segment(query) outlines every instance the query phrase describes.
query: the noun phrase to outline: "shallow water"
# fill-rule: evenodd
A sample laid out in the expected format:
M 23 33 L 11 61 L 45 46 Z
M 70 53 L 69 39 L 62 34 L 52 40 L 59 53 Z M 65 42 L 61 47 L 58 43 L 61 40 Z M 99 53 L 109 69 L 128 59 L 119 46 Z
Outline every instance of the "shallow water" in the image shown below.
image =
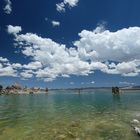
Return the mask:
M 88 91 L 83 91 L 79 95 L 77 91 L 52 91 L 48 94 L 30 95 L 16 95 L 0 96 L 0 140 L 136 140 L 140 139 L 134 132 L 130 122 L 131 120 L 136 119 L 140 120 L 140 96 L 139 92 L 131 93 L 125 93 L 118 96 L 113 96 L 110 91 L 96 90 L 86 90 Z

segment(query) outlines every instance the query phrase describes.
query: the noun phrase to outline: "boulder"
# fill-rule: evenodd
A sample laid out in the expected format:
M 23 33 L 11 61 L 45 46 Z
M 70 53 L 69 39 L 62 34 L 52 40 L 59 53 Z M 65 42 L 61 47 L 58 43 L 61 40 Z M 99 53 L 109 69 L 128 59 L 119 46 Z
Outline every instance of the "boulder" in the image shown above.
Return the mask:
M 136 134 L 140 136 L 140 128 L 138 127 L 134 127 L 134 129 L 136 133 Z
M 131 123 L 136 124 L 140 123 L 139 122 L 137 119 L 133 119 L 131 122 Z

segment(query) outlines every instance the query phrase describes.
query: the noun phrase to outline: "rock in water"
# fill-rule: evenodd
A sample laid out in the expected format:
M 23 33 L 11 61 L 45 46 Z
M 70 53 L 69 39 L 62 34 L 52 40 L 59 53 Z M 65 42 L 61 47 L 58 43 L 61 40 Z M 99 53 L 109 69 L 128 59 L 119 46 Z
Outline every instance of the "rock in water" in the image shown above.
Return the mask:
M 74 134 L 70 131 L 68 131 L 68 136 L 71 138 L 76 138 L 76 135 Z
M 138 127 L 134 127 L 134 129 L 137 135 L 138 134 L 140 137 L 140 128 Z
M 134 119 L 133 118 L 132 123 L 137 124 L 140 122 L 136 119 Z
M 112 87 L 112 93 L 115 94 L 119 94 L 120 92 L 120 91 L 119 87 Z
M 79 121 L 72 121 L 70 126 L 73 127 L 79 127 Z

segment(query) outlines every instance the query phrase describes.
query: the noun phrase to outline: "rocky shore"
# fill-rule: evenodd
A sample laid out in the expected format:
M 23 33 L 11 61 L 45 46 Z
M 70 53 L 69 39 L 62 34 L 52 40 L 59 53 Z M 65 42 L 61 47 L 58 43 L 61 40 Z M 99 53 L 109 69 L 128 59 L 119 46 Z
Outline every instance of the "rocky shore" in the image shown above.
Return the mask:
M 27 87 L 23 87 L 18 84 L 13 84 L 15 85 L 8 86 L 4 88 L 2 87 L 4 86 L 0 85 L 0 95 L 4 95 L 2 94 L 6 95 L 13 94 L 34 94 L 47 93 L 48 92 L 48 88 L 44 88 L 43 90 L 43 88 L 33 87 L 31 88 Z

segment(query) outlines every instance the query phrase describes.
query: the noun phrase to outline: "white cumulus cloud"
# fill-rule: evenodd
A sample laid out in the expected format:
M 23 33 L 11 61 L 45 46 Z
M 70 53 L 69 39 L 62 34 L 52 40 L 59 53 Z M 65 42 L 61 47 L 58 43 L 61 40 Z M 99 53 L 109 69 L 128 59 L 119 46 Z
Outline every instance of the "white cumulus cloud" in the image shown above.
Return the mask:
M 33 71 L 31 70 L 24 70 L 24 71 L 20 73 L 20 76 L 24 79 L 28 79 L 33 77 Z
M 29 70 L 33 69 L 37 69 L 42 68 L 42 66 L 41 62 L 36 61 L 34 62 L 30 62 L 29 64 L 25 64 L 24 63 L 23 68 L 27 69 L 31 69 Z
M 4 61 L 0 61 L 0 76 L 11 76 L 11 77 L 17 77 L 17 74 L 18 73 L 17 70 L 13 68 L 13 66 L 9 62 L 8 60 L 6 60 L 6 58 L 3 59 Z M 5 60 L 4 60 L 5 59 Z M 6 60 L 6 61 L 5 60 Z
M 67 77 L 72 74 L 75 75 L 87 75 L 90 71 L 90 65 L 88 62 L 82 61 L 80 59 L 76 50 L 76 49 L 73 48 L 67 49 L 65 45 L 57 43 L 52 40 L 48 38 L 43 38 L 35 34 L 29 33 L 25 34 L 23 34 L 17 35 L 15 40 L 19 43 L 22 48 L 21 52 L 25 55 L 31 58 L 34 61 L 27 65 L 23 65 L 24 68 L 35 69 L 36 69 L 35 75 L 39 78 L 50 79 L 54 80 L 56 77 L 61 76 L 67 76 Z M 39 66 L 38 68 L 35 64 L 35 67 L 33 67 L 34 62 L 38 62 Z
M 5 4 L 4 11 L 6 14 L 10 14 L 12 11 L 12 4 L 10 0 L 5 0 L 6 6 Z
M 80 40 L 76 41 L 74 45 L 78 47 L 78 50 L 79 54 L 82 59 L 89 59 L 93 61 L 105 61 L 109 60 L 114 61 L 129 61 L 135 59 L 140 59 L 139 50 L 140 52 L 140 28 L 138 27 L 129 27 L 131 28 L 126 28 L 119 30 L 115 32 L 110 32 L 109 30 L 105 30 L 101 32 L 95 32 L 96 28 L 94 31 L 83 30 L 80 34 L 79 32 Z
M 17 30 L 12 30 L 11 33 L 15 34 L 15 40 L 18 46 L 20 46 L 20 50 L 22 54 L 31 61 L 27 64 L 19 65 L 21 64 L 9 64 L 12 68 L 18 72 L 22 77 L 27 78 L 35 77 L 42 80 L 46 81 L 50 81 L 54 80 L 58 77 L 68 77 L 72 75 L 87 75 L 95 72 L 93 71 L 99 70 L 105 73 L 110 74 L 118 74 L 124 76 L 135 76 L 139 75 L 140 71 L 140 54 L 139 56 L 140 48 L 140 27 L 134 27 L 126 28 L 119 30 L 115 32 L 112 32 L 100 26 L 96 28 L 96 29 L 92 31 L 84 30 L 79 33 L 80 39 L 74 42 L 74 47 L 68 47 L 64 44 L 58 43 L 49 38 L 44 38 L 36 34 L 30 33 L 22 34 L 18 33 L 23 29 Z M 0 58 L 0 60 L 4 61 L 4 58 Z M 94 82 L 92 80 L 92 85 Z M 15 29 L 13 25 L 13 29 Z
M 62 0 L 64 1 L 57 4 L 56 5 L 56 10 L 59 12 L 65 12 L 66 7 L 68 6 L 70 8 L 77 6 L 78 2 L 80 1 L 78 0 Z
M 53 21 L 51 22 L 53 26 L 53 27 L 60 26 L 60 22 L 58 21 Z
M 7 28 L 7 32 L 10 34 L 14 34 L 15 35 L 23 30 L 22 29 L 20 26 L 16 26 L 8 25 Z
M 0 57 L 0 62 L 8 62 L 8 59 L 6 58 Z

